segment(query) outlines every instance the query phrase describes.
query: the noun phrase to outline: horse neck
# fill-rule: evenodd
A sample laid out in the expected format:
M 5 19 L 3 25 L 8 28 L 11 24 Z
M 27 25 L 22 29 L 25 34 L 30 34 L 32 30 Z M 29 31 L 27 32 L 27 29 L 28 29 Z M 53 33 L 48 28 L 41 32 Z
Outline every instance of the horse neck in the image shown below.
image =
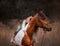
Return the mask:
M 32 37 L 36 24 L 36 17 L 32 18 L 32 19 L 29 24 L 29 27 L 27 28 L 27 32 L 30 37 Z

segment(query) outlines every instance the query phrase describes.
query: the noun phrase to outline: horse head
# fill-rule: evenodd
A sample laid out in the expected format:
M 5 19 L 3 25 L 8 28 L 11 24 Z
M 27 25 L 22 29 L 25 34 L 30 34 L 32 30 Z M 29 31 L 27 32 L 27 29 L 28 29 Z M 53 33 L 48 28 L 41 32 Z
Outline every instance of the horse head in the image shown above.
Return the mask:
M 52 30 L 52 26 L 46 18 L 47 17 L 43 17 L 45 16 L 40 12 L 36 14 L 37 20 L 36 21 L 37 27 L 38 25 L 41 29 L 42 27 L 44 31 L 51 31 Z

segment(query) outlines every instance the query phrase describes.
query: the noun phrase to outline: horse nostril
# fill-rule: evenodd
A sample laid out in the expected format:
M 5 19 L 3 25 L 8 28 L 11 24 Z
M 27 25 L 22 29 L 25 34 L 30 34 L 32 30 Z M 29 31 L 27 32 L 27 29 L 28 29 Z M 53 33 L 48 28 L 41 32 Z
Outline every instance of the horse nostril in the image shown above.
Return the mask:
M 53 28 L 50 28 L 50 32 L 52 29 Z

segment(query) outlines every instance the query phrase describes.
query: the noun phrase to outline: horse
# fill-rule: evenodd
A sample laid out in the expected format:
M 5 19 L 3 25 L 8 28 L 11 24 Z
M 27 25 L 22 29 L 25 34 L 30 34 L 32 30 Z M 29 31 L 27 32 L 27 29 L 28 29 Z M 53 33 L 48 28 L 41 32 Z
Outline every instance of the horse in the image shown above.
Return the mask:
M 35 30 L 34 30 L 36 26 L 36 28 L 40 27 L 41 28 L 45 31 L 51 31 L 52 27 L 50 23 L 43 17 L 42 18 L 42 13 L 38 12 L 40 13 L 36 13 L 29 23 L 29 26 L 26 31 L 27 33 L 28 34 L 24 36 L 22 40 L 22 46 L 34 46 L 34 41 L 32 37 L 33 37 L 33 34 Z
M 51 31 L 52 27 L 50 23 L 49 24 L 48 20 L 45 19 L 47 18 L 44 18 L 42 13 L 41 12 L 37 12 L 31 20 L 30 20 L 28 28 L 26 30 L 26 35 L 24 35 L 24 36 L 21 43 L 22 45 L 23 46 L 34 46 L 35 40 L 34 42 L 33 35 L 35 31 L 35 29 L 37 29 L 39 27 L 43 29 L 43 31 Z

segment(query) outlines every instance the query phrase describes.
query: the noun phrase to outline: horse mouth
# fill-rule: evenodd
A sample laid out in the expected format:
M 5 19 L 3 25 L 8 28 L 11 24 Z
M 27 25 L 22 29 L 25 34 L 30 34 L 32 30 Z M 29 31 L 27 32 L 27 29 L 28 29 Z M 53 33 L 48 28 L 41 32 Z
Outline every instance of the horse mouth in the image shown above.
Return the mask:
M 51 28 L 44 27 L 43 30 L 46 31 L 51 31 L 53 29 Z

